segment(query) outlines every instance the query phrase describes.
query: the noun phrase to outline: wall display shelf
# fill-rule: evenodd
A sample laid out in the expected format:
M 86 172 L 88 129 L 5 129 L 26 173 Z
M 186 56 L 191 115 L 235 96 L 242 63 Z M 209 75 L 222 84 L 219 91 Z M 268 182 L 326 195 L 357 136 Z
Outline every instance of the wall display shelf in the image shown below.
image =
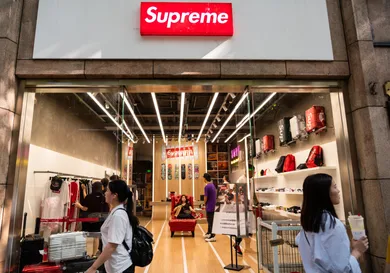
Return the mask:
M 227 144 L 216 144 L 208 143 L 207 146 L 207 169 L 208 173 L 212 176 L 212 180 L 217 183 L 222 183 L 223 181 L 222 179 L 224 175 L 229 175 L 228 150 Z
M 327 166 L 325 167 L 319 167 L 293 171 L 270 175 L 255 177 L 255 181 L 258 180 L 271 178 L 275 178 L 281 176 L 300 175 L 307 175 L 311 173 L 314 174 L 314 173 L 318 173 L 321 171 L 328 171 L 332 170 L 336 171 L 337 169 L 337 167 L 331 166 Z
M 256 191 L 256 194 L 271 194 L 286 195 L 303 195 L 303 193 L 301 192 L 268 192 Z

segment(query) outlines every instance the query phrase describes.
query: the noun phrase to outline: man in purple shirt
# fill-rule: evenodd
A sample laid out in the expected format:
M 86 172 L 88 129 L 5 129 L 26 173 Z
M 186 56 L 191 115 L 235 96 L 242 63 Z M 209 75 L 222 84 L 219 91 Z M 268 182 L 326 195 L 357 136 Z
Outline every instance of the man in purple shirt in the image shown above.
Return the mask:
M 206 206 L 206 210 L 208 226 L 208 230 L 206 234 L 204 235 L 205 241 L 210 242 L 216 242 L 215 235 L 216 234 L 212 234 L 213 221 L 215 208 L 217 199 L 217 192 L 214 184 L 212 183 L 210 174 L 206 173 L 203 176 L 205 184 L 206 183 L 204 195 L 204 199 Z

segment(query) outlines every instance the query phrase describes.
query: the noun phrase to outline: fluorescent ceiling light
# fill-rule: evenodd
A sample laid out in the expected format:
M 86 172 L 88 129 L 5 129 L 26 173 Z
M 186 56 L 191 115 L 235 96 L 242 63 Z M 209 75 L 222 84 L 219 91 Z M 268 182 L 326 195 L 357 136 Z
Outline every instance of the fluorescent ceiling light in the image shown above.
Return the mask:
M 237 110 L 241 105 L 246 98 L 247 98 L 248 94 L 248 92 L 247 92 L 245 93 L 244 93 L 240 100 L 235 107 L 231 113 L 222 126 L 212 141 L 213 142 L 214 142 L 225 127 L 233 116 Z
M 185 95 L 185 93 L 183 92 L 181 93 L 181 97 L 180 114 L 180 118 L 179 131 L 179 135 L 178 139 L 179 143 L 181 142 L 181 138 L 183 122 L 184 114 Z
M 196 142 L 199 142 L 201 136 L 205 126 L 207 123 L 207 121 L 210 115 L 214 105 L 216 101 L 219 94 L 218 92 L 214 94 L 213 98 L 207 113 L 205 119 L 203 123 L 197 139 Z M 218 120 L 218 117 L 217 118 Z M 206 136 L 207 138 L 207 135 Z
M 239 143 L 243 141 L 245 139 L 251 136 L 252 135 L 248 134 L 247 135 L 242 138 L 242 139 L 238 141 Z
M 131 131 L 128 126 L 126 122 L 123 120 L 122 123 L 125 127 L 129 133 L 132 138 L 134 138 L 134 136 L 131 132 Z
M 155 108 L 156 112 L 160 127 L 163 138 L 164 143 L 167 143 L 163 127 L 160 114 L 158 104 L 156 98 L 156 96 L 154 92 L 151 93 L 152 98 Z
M 236 128 L 240 127 L 245 120 L 249 117 L 249 112 L 248 114 L 244 116 L 242 120 L 236 125 Z
M 134 144 L 134 140 L 133 139 L 123 128 L 107 110 L 96 98 L 92 93 L 89 92 L 87 93 L 91 98 L 103 111 L 114 123 Z
M 147 142 L 150 143 L 150 141 L 145 132 L 143 129 L 143 128 L 135 114 L 134 111 L 131 106 L 129 102 L 125 96 L 124 93 L 121 92 L 120 94 L 122 97 L 125 103 L 132 115 L 134 119 L 144 136 Z
M 259 111 L 278 93 L 274 92 L 268 96 L 266 100 L 264 100 L 262 104 L 247 118 L 245 120 L 245 116 L 243 119 L 240 123 L 242 123 L 225 141 L 226 144 L 241 128 L 242 128 L 244 124 L 248 121 Z

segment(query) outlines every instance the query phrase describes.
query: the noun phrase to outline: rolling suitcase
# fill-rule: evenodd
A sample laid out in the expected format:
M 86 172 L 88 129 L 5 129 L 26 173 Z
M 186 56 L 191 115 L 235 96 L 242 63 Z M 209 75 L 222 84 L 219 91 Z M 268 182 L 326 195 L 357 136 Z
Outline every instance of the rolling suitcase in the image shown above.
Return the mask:
M 22 236 L 20 244 L 20 255 L 19 272 L 22 272 L 23 268 L 27 265 L 38 264 L 42 262 L 42 256 L 39 252 L 44 249 L 44 238 L 37 234 L 29 235 L 25 236 L 26 225 L 27 217 L 27 213 L 25 213 L 24 216 Z
M 261 156 L 262 150 L 262 144 L 260 139 L 257 139 L 255 143 L 256 156 L 257 158 Z
M 292 138 L 290 126 L 290 117 L 285 117 L 278 122 L 279 134 L 280 146 L 284 146 L 289 144 L 292 140 Z
M 326 120 L 324 107 L 320 106 L 312 106 L 310 109 L 306 110 L 305 114 L 306 120 L 306 131 L 309 133 L 313 132 L 325 127 L 326 125 Z
M 274 140 L 274 136 L 272 135 L 265 135 L 263 138 L 263 152 L 266 153 L 267 153 L 271 151 L 275 150 Z
M 86 245 L 86 234 L 83 232 L 71 232 L 67 233 L 51 235 L 49 241 L 48 258 L 49 262 L 58 262 L 85 258 L 87 256 Z
M 96 260 L 94 259 L 82 259 L 80 260 L 68 261 L 64 262 L 62 268 L 64 273 L 73 273 L 84 272 L 88 270 L 93 264 Z M 98 272 L 104 272 L 104 265 L 102 265 L 98 270 Z
M 308 134 L 306 131 L 306 127 L 305 118 L 301 115 L 295 115 L 297 116 L 293 116 L 290 120 L 290 126 L 292 137 L 295 140 L 302 139 L 306 139 L 308 138 Z

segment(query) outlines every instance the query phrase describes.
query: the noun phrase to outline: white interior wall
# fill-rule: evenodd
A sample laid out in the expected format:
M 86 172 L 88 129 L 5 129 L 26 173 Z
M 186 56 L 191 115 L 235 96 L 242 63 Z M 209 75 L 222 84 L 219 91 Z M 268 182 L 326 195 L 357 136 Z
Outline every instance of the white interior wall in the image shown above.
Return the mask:
M 339 166 L 337 147 L 336 141 L 332 141 L 325 144 L 319 145 L 323 148 L 324 162 L 324 166 L 336 168 L 334 170 L 326 169 L 322 169 L 317 171 L 297 172 L 292 172 L 285 175 L 279 175 L 275 177 L 270 177 L 255 179 L 255 188 L 268 188 L 272 187 L 277 188 L 303 188 L 303 180 L 309 175 L 317 173 L 325 173 L 331 175 L 336 183 L 341 192 L 340 194 L 342 197 L 342 189 Z M 293 206 L 302 206 L 303 195 L 273 194 L 257 194 L 258 200 L 261 202 L 268 202 L 275 205 L 281 205 L 290 207 Z M 255 159 L 254 162 L 256 170 L 256 174 L 255 177 L 260 177 L 261 170 L 270 169 L 272 173 L 276 174 L 275 169 L 279 159 L 267 161 L 260 161 Z M 307 149 L 293 154 L 296 160 L 296 166 L 302 163 L 305 163 L 311 149 Z M 342 198 L 340 205 L 336 206 L 336 211 L 341 220 L 345 220 L 344 211 L 344 206 Z
M 69 156 L 40 147 L 31 144 L 30 146 L 28 168 L 27 173 L 26 190 L 24 208 L 24 212 L 28 212 L 26 234 L 30 234 L 34 232 L 35 224 L 35 219 L 40 216 L 40 205 L 44 189 L 47 185 L 49 177 L 55 175 L 54 173 L 34 174 L 34 171 L 51 171 L 74 174 L 84 176 L 100 178 L 104 178 L 105 172 L 110 174 L 114 173 L 118 173 L 118 171 Z

